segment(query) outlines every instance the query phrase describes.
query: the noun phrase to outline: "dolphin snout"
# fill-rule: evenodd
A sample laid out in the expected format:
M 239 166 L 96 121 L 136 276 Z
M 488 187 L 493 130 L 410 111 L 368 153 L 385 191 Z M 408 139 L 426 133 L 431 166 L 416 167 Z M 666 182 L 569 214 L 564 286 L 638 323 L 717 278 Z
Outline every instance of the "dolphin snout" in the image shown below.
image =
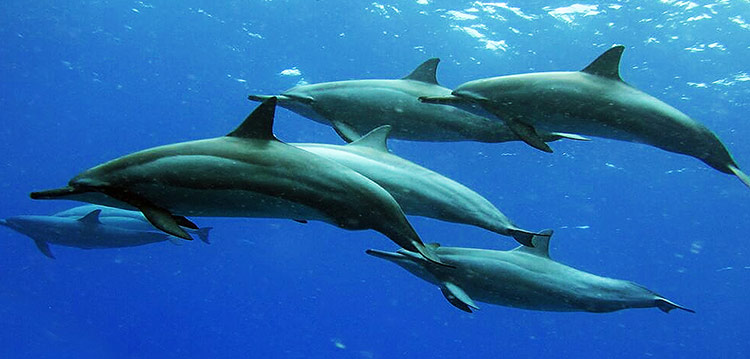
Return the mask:
M 396 252 L 389 252 L 372 249 L 366 249 L 366 254 L 379 258 L 386 259 L 400 259 L 406 257 Z
M 17 216 L 15 217 L 11 217 L 4 220 L 1 220 L 0 224 L 12 229 L 18 230 L 28 226 L 31 222 L 31 218 L 23 216 Z
M 72 186 L 67 186 L 61 188 L 41 191 L 31 192 L 30 197 L 37 200 L 44 199 L 57 199 L 84 192 Z
M 275 96 L 272 95 L 249 95 L 248 98 L 249 100 L 259 102 L 263 102 Z

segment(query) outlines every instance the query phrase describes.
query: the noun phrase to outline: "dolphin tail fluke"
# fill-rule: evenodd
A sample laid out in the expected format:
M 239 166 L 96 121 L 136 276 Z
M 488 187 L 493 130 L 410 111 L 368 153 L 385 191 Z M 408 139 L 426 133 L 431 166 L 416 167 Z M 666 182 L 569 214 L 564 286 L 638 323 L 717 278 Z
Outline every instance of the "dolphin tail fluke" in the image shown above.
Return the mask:
M 676 309 L 680 309 L 691 313 L 695 313 L 695 311 L 691 309 L 681 306 L 664 298 L 660 298 L 656 299 L 656 307 L 662 311 L 668 314 L 671 310 Z
M 200 240 L 207 244 L 210 244 L 209 237 L 209 232 L 214 228 L 212 227 L 204 227 L 199 229 L 195 232 Z
M 750 177 L 734 165 L 729 165 L 728 167 L 731 172 L 743 182 L 746 186 L 750 187 Z
M 454 267 L 441 261 L 434 252 L 434 249 L 427 246 L 420 242 L 413 242 L 413 246 L 416 251 L 417 252 L 428 261 L 441 266 L 448 267 Z
M 539 234 L 532 232 L 520 229 L 509 229 L 509 235 L 515 239 L 519 244 L 529 247 L 533 247 L 533 240 L 534 236 Z

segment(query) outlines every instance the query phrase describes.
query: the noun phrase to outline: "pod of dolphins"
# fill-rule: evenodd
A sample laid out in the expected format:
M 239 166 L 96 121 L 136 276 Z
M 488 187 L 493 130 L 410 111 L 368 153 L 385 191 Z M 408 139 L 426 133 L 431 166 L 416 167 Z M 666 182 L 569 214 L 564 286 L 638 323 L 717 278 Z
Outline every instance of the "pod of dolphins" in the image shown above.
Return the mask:
M 248 99 L 262 102 L 235 130 L 222 137 L 160 146 L 126 155 L 81 172 L 61 188 L 30 193 L 32 199 L 63 199 L 92 203 L 48 216 L 19 216 L 0 221 L 5 226 L 31 237 L 43 255 L 54 258 L 47 243 L 84 248 L 114 248 L 197 237 L 208 243 L 208 228 L 199 228 L 186 216 L 279 218 L 299 221 L 318 220 L 349 230 L 371 229 L 381 233 L 401 247 L 396 253 L 369 249 L 369 255 L 393 262 L 426 281 L 437 285 L 451 305 L 468 312 L 479 308 L 475 301 L 533 310 L 607 312 L 630 308 L 655 307 L 665 312 L 677 309 L 693 312 L 633 282 L 601 277 L 553 261 L 548 254 L 552 230 L 536 232 L 520 228 L 488 200 L 461 184 L 393 154 L 387 147 L 388 137 L 416 141 L 468 141 L 491 142 L 521 141 L 544 152 L 553 152 L 548 143 L 562 138 L 587 142 L 589 136 L 648 144 L 668 151 L 693 156 L 719 171 L 737 176 L 748 187 L 750 180 L 714 133 L 675 108 L 623 82 L 618 71 L 624 46 L 613 46 L 581 71 L 520 74 L 469 81 L 452 90 L 438 85 L 436 74 L 439 59 L 428 59 L 403 79 L 341 81 L 297 86 L 277 95 L 250 95 Z M 405 216 L 414 215 L 476 226 L 515 239 L 521 246 L 509 251 L 448 247 L 423 242 Z M 276 105 L 332 127 L 348 144 L 344 146 L 312 143 L 287 144 L 278 140 L 272 131 Z

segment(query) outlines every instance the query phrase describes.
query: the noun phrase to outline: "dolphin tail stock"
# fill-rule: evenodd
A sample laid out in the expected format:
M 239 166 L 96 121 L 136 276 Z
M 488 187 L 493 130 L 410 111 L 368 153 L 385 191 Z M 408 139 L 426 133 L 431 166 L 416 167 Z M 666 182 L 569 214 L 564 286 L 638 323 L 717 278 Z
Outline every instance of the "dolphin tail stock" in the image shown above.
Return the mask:
M 657 308 L 666 313 L 668 313 L 674 309 L 678 309 L 692 313 L 695 313 L 695 311 L 691 309 L 684 307 L 666 299 L 660 297 L 655 300 L 656 302 L 655 304 Z
M 742 171 L 737 167 L 733 165 L 729 164 L 727 168 L 747 186 L 750 187 L 750 176 L 749 176 Z
M 196 230 L 196 234 L 201 241 L 207 244 L 210 244 L 209 237 L 209 232 L 214 228 L 212 227 L 204 227 Z

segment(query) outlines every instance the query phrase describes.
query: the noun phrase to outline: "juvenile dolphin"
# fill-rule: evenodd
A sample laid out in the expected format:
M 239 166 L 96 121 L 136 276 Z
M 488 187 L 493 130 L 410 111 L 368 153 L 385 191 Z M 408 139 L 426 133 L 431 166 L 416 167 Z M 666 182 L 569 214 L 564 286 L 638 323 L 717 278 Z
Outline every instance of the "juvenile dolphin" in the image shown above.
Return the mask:
M 105 206 L 90 204 L 71 208 L 54 214 L 55 217 L 83 217 L 95 210 L 100 210 L 99 221 L 104 224 L 131 230 L 146 231 L 158 231 L 145 217 L 141 212 Z M 207 244 L 210 244 L 208 235 L 212 227 L 202 227 L 198 230 L 182 227 L 186 232 L 192 235 L 195 234 L 199 239 Z
M 551 148 L 545 143 L 541 133 L 559 131 L 647 144 L 672 152 L 691 156 L 701 160 L 718 171 L 736 175 L 745 185 L 750 186 L 750 178 L 741 171 L 728 151 L 716 135 L 703 125 L 671 106 L 625 83 L 620 77 L 619 66 L 624 46 L 613 46 L 581 71 L 569 72 L 545 72 L 504 76 L 470 81 L 459 86 L 448 96 L 424 96 L 420 100 L 426 103 L 440 103 L 458 107 L 483 115 L 492 114 L 507 124 L 509 128 L 528 144 L 543 151 L 552 152 Z
M 609 312 L 630 308 L 643 308 L 656 307 L 665 312 L 677 309 L 693 312 L 633 282 L 602 277 L 581 271 L 552 260 L 549 256 L 549 240 L 553 231 L 542 231 L 546 236 L 535 236 L 533 240 L 534 247 L 521 246 L 511 251 L 499 251 L 469 248 L 443 247 L 433 243 L 435 254 L 439 259 L 453 268 L 435 266 L 423 260 L 417 254 L 401 249 L 394 253 L 368 249 L 367 254 L 393 262 L 420 278 L 440 287 L 447 300 L 456 307 L 467 312 L 479 309 L 473 300 L 504 306 L 543 311 L 568 311 Z
M 138 221 L 130 217 L 105 216 L 102 208 L 87 208 L 88 212 L 81 215 L 51 216 L 29 215 L 15 216 L 0 221 L 0 225 L 10 228 L 33 239 L 38 249 L 46 256 L 55 259 L 49 247 L 49 243 L 86 249 L 130 247 L 165 241 L 175 238 L 156 229 L 143 219 Z M 202 228 L 196 232 L 207 243 L 209 228 Z M 76 210 L 80 214 L 82 211 Z
M 162 146 L 130 154 L 94 167 L 76 176 L 63 188 L 31 193 L 32 199 L 68 199 L 128 209 L 136 208 L 158 229 L 183 239 L 192 239 L 180 226 L 196 228 L 185 216 L 255 217 L 321 220 L 349 230 L 373 229 L 383 234 L 404 248 L 418 252 L 431 260 L 435 260 L 405 217 L 399 205 L 387 191 L 372 181 L 345 166 L 281 142 L 272 133 L 276 99 L 272 98 L 265 101 L 237 128 L 226 136 Z
M 475 115 L 462 109 L 422 103 L 417 99 L 421 96 L 449 96 L 452 90 L 439 85 L 436 78 L 436 70 L 440 59 L 431 58 L 420 65 L 410 74 L 400 79 L 372 79 L 329 82 L 296 86 L 278 95 L 279 105 L 317 122 L 332 126 L 341 137 L 348 142 L 353 141 L 377 127 L 388 124 L 392 126 L 392 138 L 420 141 L 464 141 L 497 142 L 515 141 L 520 139 L 507 126 L 495 120 Z M 543 133 L 544 141 L 551 141 L 566 137 L 578 140 L 586 140 L 578 136 L 559 133 Z M 249 100 L 262 101 L 272 96 L 264 95 L 249 95 Z
M 387 147 L 387 139 L 391 128 L 389 124 L 375 129 L 359 139 L 344 146 L 308 143 L 292 145 L 345 165 L 377 183 L 388 191 L 400 205 L 406 214 L 435 218 L 446 221 L 474 225 L 503 235 L 512 236 L 520 243 L 529 246 L 534 233 L 519 228 L 489 201 L 474 191 L 444 176 L 390 153 Z

